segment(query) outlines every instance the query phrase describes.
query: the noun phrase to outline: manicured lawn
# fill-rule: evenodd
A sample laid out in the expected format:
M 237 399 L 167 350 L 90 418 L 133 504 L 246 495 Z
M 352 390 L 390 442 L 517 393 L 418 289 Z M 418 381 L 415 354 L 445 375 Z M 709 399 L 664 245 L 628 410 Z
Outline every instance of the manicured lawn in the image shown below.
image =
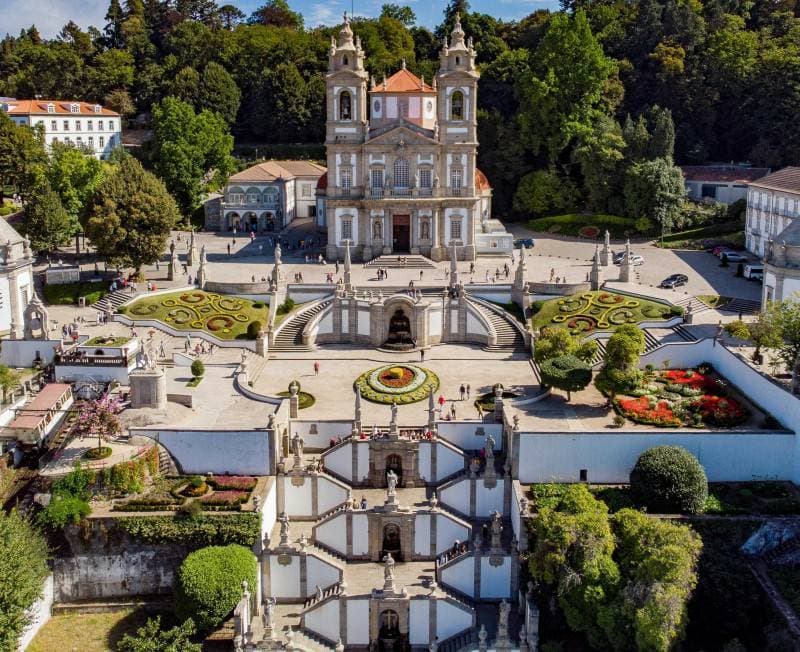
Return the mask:
M 668 319 L 676 314 L 680 314 L 680 310 L 665 303 L 602 291 L 594 291 L 545 301 L 541 303 L 540 308 L 533 318 L 533 326 L 538 331 L 541 327 L 556 328 L 565 328 L 575 335 L 586 335 L 595 330 L 612 330 L 625 323 L 639 323 L 645 321 L 655 321 Z
M 663 237 L 663 245 L 660 237 L 656 240 L 657 246 L 665 248 L 690 249 L 702 249 L 704 240 L 708 238 L 719 239 L 723 238 L 735 244 L 742 239 L 742 226 L 738 223 L 721 223 L 672 233 Z
M 47 303 L 53 305 L 74 305 L 78 303 L 78 298 L 82 296 L 86 298 L 86 304 L 89 305 L 98 301 L 108 293 L 108 281 L 86 281 L 81 282 L 62 284 L 52 284 L 44 286 L 44 297 Z
M 718 308 L 722 307 L 732 299 L 730 297 L 715 295 L 698 295 L 697 298 L 699 300 L 709 307 L 712 308 Z
M 532 231 L 541 232 L 599 240 L 603 240 L 605 230 L 609 231 L 612 238 L 619 239 L 637 233 L 632 219 L 614 215 L 598 214 L 594 215 L 574 214 L 562 215 L 538 218 L 531 220 L 527 223 L 527 228 Z
M 142 609 L 127 609 L 107 613 L 85 614 L 70 614 L 53 616 L 39 632 L 27 649 L 30 652 L 103 652 L 116 649 L 117 642 L 127 633 L 133 633 L 146 622 L 147 616 Z
M 124 308 L 123 314 L 134 320 L 158 320 L 173 328 L 184 331 L 205 331 L 221 339 L 248 339 L 247 330 L 250 323 L 258 321 L 265 326 L 267 318 L 267 309 L 264 304 L 237 297 L 209 293 L 199 290 L 191 290 L 152 296 L 145 296 Z
M 130 341 L 130 337 L 110 336 L 97 336 L 85 342 L 82 346 L 95 346 L 118 347 L 122 346 Z

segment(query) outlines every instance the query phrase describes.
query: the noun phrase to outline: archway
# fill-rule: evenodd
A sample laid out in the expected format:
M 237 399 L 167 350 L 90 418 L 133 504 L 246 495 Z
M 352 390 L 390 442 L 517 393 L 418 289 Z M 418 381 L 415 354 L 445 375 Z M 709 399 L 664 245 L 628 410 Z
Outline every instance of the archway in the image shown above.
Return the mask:
M 239 214 L 235 212 L 227 214 L 226 218 L 227 226 L 227 230 L 233 230 L 234 228 L 241 231 L 241 219 Z
M 391 454 L 386 457 L 385 470 L 385 476 L 389 471 L 393 471 L 397 476 L 398 480 L 397 482 L 398 486 L 402 486 L 402 476 L 403 472 L 402 465 L 402 457 L 398 454 Z
M 414 347 L 413 335 L 411 325 L 411 321 L 405 311 L 398 306 L 388 321 L 386 344 L 389 348 L 400 350 L 408 350 Z
M 381 560 L 388 554 L 391 554 L 394 561 L 402 561 L 401 531 L 399 525 L 392 523 L 384 525 L 383 532 L 383 539 L 382 543 Z
M 403 648 L 403 638 L 400 629 L 400 621 L 398 613 L 393 610 L 387 609 L 380 613 L 379 618 L 378 649 L 382 652 L 400 652 Z
M 272 212 L 266 212 L 264 215 L 265 230 L 271 232 L 276 230 L 275 217 Z
M 247 212 L 245 215 L 245 226 L 248 230 L 253 232 L 258 231 L 258 215 L 254 212 Z

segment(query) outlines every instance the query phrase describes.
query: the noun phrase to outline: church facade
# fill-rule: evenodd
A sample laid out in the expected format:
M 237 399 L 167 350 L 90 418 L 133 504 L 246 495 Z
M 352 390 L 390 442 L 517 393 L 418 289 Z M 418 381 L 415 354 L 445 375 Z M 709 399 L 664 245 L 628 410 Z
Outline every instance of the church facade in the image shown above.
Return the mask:
M 440 53 L 440 69 L 431 85 L 403 67 L 393 75 L 377 83 L 364 68 L 364 53 L 346 18 L 337 39 L 332 38 L 326 82 L 326 139 L 328 172 L 324 183 L 318 186 L 318 202 L 324 205 L 324 221 L 328 232 L 327 259 L 343 259 L 345 241 L 351 241 L 353 258 L 367 261 L 383 254 L 420 254 L 437 261 L 449 258 L 454 247 L 460 260 L 473 260 L 483 245 L 490 248 L 488 234 L 499 233 L 493 240 L 494 247 L 508 235 L 491 217 L 491 189 L 485 176 L 476 167 L 477 146 L 477 86 L 479 75 L 475 66 L 475 51 L 457 21 L 448 44 L 446 38 Z

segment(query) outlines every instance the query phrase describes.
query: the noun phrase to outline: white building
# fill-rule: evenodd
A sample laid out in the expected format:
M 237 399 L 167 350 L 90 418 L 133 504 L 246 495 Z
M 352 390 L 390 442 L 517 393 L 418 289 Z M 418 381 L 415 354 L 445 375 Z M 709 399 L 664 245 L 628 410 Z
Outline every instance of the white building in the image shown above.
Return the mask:
M 777 240 L 779 234 L 800 216 L 800 167 L 787 167 L 762 178 L 750 184 L 747 197 L 746 242 L 747 250 L 761 257 L 765 256 L 765 246 L 770 239 Z
M 210 230 L 269 231 L 280 231 L 296 218 L 307 217 L 316 218 L 316 190 L 319 179 L 325 174 L 326 168 L 314 162 L 297 160 L 272 160 L 257 164 L 230 177 L 222 197 L 217 197 L 206 203 L 206 228 Z
M 748 186 L 769 173 L 769 168 L 759 168 L 742 165 L 701 165 L 697 166 L 681 166 L 685 181 L 685 188 L 689 199 L 696 201 L 713 201 L 728 205 L 747 197 Z
M 30 126 L 39 126 L 43 129 L 46 147 L 56 142 L 61 142 L 69 145 L 85 147 L 91 150 L 96 158 L 107 159 L 113 149 L 121 144 L 121 115 L 100 105 L 73 100 L 20 100 L 5 98 L 0 105 L 14 122 Z
M 21 337 L 23 330 L 24 312 L 33 296 L 33 285 L 32 266 L 34 259 L 28 242 L 7 223 L 4 219 L 0 218 L 0 337 Z

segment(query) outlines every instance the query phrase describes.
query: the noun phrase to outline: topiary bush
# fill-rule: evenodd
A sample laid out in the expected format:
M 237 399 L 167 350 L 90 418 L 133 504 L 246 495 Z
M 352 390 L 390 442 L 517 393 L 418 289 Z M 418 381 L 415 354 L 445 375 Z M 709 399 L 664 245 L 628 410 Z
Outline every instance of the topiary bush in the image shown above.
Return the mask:
M 262 323 L 259 321 L 254 321 L 249 323 L 247 329 L 247 334 L 248 338 L 253 339 L 257 338 L 262 329 Z
M 572 355 L 563 355 L 557 357 L 544 360 L 540 366 L 540 374 L 542 383 L 547 386 L 562 390 L 567 392 L 568 400 L 570 400 L 572 391 L 579 391 L 583 389 L 592 381 L 592 369 L 590 365 Z
M 192 374 L 195 378 L 199 378 L 203 376 L 205 371 L 204 364 L 200 359 L 193 361 L 191 365 L 191 370 Z
M 687 513 L 694 514 L 702 512 L 708 496 L 708 482 L 704 469 L 695 456 L 683 448 L 675 446 L 658 446 L 645 451 L 639 458 L 630 475 L 631 496 L 634 502 L 654 513 Z
M 257 575 L 256 559 L 251 550 L 239 545 L 229 545 L 224 547 L 214 546 L 201 549 L 189 554 L 178 569 L 175 585 L 175 611 L 180 621 L 193 617 L 200 631 L 206 631 L 219 625 L 232 611 L 242 596 L 242 582 L 246 580 L 251 590 L 255 590 Z

